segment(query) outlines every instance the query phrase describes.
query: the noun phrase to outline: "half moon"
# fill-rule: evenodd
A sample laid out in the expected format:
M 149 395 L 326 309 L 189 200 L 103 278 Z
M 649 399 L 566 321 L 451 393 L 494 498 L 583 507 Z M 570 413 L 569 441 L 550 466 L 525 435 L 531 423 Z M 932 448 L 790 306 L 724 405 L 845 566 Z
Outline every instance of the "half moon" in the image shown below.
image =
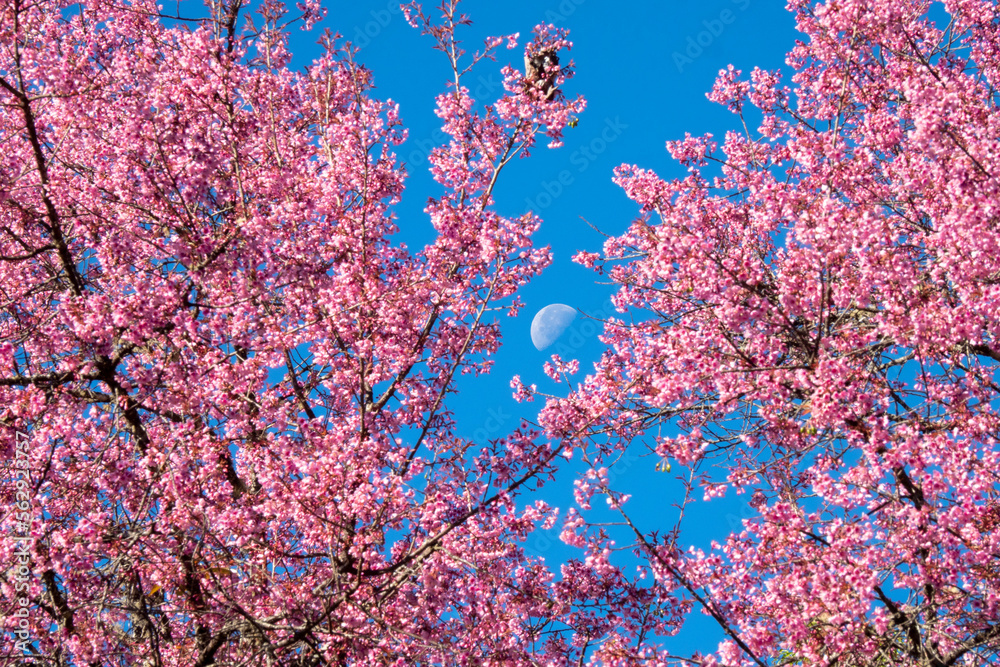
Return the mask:
M 530 330 L 532 343 L 540 351 L 554 343 L 563 333 L 576 317 L 576 309 L 564 304 L 551 304 L 539 310 L 533 319 Z

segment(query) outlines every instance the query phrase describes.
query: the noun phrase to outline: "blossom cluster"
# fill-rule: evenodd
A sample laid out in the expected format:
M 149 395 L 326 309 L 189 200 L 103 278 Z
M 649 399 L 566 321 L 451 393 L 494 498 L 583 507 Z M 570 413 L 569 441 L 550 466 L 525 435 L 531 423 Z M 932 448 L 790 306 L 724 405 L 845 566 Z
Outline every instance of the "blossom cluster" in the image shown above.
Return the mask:
M 0 285 L 6 302 L 0 320 L 0 418 L 12 448 L 14 428 L 27 433 L 32 486 L 27 494 L 33 527 L 30 586 L 0 572 L 3 659 L 13 630 L 36 638 L 31 650 L 60 665 L 532 664 L 532 655 L 566 652 L 540 633 L 540 626 L 572 604 L 572 594 L 556 592 L 549 569 L 526 558 L 519 544 L 537 524 L 555 520 L 542 504 L 519 508 L 516 497 L 549 480 L 554 454 L 526 427 L 485 448 L 457 435 L 446 400 L 460 374 L 486 372 L 501 341 L 494 312 L 517 313 L 517 291 L 550 262 L 549 250 L 532 245 L 539 218 L 501 216 L 492 203 L 503 169 L 544 135 L 553 141 L 584 104 L 562 90 L 573 74 L 566 31 L 543 24 L 523 50 L 562 52 L 564 66 L 552 74 L 558 92 L 541 96 L 511 67 L 499 100 L 474 100 L 462 82 L 470 68 L 489 67 L 498 46 L 517 47 L 517 36 L 492 39 L 471 58 L 461 52 L 454 34 L 465 20 L 448 1 L 434 18 L 411 4 L 408 15 L 446 52 L 455 83 L 436 100 L 446 142 L 430 155 L 431 171 L 445 193 L 426 206 L 434 240 L 413 252 L 395 240 L 395 207 L 404 193 L 405 171 L 394 153 L 407 137 L 396 105 L 371 96 L 372 76 L 329 34 L 322 55 L 301 72 L 290 71 L 287 25 L 313 26 L 325 13 L 317 1 L 305 0 L 292 10 L 276 0 L 208 2 L 205 15 L 167 17 L 154 0 L 0 2 Z M 12 614 L 21 597 L 32 609 L 26 630 Z M 15 559 L 15 542 L 4 541 L 0 561 Z
M 732 111 L 741 130 L 671 141 L 666 148 L 688 170 L 686 177 L 668 181 L 636 165 L 621 165 L 614 177 L 640 212 L 626 232 L 609 238 L 600 253 L 581 251 L 576 260 L 616 282 L 620 317 L 608 321 L 603 338 L 608 347 L 594 371 L 565 398 L 549 399 L 540 424 L 550 437 L 572 438 L 592 474 L 579 481 L 571 539 L 595 559 L 594 577 L 610 576 L 601 556 L 614 539 L 631 547 L 657 575 L 658 593 L 702 609 L 727 637 L 716 651 L 692 658 L 702 665 L 979 665 L 1000 660 L 1000 521 L 1000 387 L 996 384 L 1000 362 L 1000 111 L 1000 9 L 988 0 L 946 0 L 946 25 L 932 19 L 931 3 L 888 0 L 791 1 L 802 37 L 787 57 L 793 74 L 787 86 L 780 71 L 722 69 L 708 97 Z M 682 508 L 732 493 L 749 497 L 751 513 L 728 537 L 707 548 L 683 548 L 681 527 L 667 513 L 659 524 L 639 522 L 599 473 L 619 457 L 644 447 L 677 473 Z M 599 656 L 609 664 L 640 664 L 654 654 L 672 664 L 666 642 L 622 644 L 608 639 Z M 597 493 L 606 493 L 623 531 L 610 532 L 608 517 L 587 512 Z M 656 635 L 650 623 L 627 631 Z

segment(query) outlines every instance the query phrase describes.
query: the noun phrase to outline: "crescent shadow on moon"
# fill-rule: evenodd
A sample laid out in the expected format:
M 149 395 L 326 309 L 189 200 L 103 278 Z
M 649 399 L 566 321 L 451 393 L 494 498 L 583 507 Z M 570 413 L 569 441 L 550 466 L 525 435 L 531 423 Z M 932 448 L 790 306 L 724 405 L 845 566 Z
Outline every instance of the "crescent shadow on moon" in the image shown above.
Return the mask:
M 568 305 L 558 303 L 549 305 L 539 310 L 533 319 L 530 331 L 533 345 L 540 351 L 549 346 L 557 340 L 576 317 L 576 310 Z

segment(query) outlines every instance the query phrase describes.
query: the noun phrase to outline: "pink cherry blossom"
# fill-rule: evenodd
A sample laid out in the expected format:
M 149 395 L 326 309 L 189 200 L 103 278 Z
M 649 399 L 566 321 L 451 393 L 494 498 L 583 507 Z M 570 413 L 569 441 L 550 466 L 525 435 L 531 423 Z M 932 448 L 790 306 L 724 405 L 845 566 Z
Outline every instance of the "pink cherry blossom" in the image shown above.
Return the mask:
M 471 57 L 458 48 L 457 31 L 465 20 L 450 1 L 433 17 L 412 4 L 408 14 L 442 49 L 454 83 L 437 98 L 437 113 L 450 140 L 431 154 L 432 173 L 445 192 L 426 207 L 437 238 L 415 253 L 396 242 L 394 208 L 404 194 L 404 171 L 394 152 L 406 136 L 396 104 L 371 97 L 372 77 L 329 35 L 322 55 L 301 73 L 289 71 L 288 24 L 310 27 L 325 11 L 312 0 L 290 9 L 279 1 L 212 3 L 200 20 L 166 22 L 155 2 L 0 2 L 0 258 L 0 280 L 8 306 L 0 322 L 0 390 L 5 451 L 22 431 L 30 439 L 31 589 L 22 591 L 3 573 L 4 660 L 13 659 L 16 597 L 30 597 L 30 635 L 45 662 L 63 665 L 537 664 L 537 659 L 557 663 L 583 650 L 538 629 L 573 606 L 573 592 L 557 590 L 550 569 L 525 555 L 521 543 L 537 524 L 554 525 L 556 513 L 519 496 L 549 481 L 557 452 L 527 425 L 485 447 L 458 436 L 446 399 L 460 374 L 487 372 L 500 342 L 495 310 L 517 314 L 517 291 L 551 262 L 548 249 L 531 245 L 539 218 L 502 216 L 492 205 L 505 165 L 532 149 L 542 134 L 553 142 L 585 102 L 569 98 L 570 59 L 558 73 L 559 94 L 541 98 L 522 85 L 524 74 L 507 69 L 500 99 L 473 100 L 463 82 L 470 68 L 489 68 L 498 46 L 516 47 L 516 36 L 495 37 Z M 541 25 L 524 49 L 569 50 L 564 30 Z M 10 563 L 16 543 L 2 542 L 0 558 Z M 3 514 L 4 534 L 13 532 L 15 516 Z M 595 595 L 612 600 L 595 575 Z
M 702 665 L 980 665 L 1000 660 L 1000 505 L 1000 386 L 1000 232 L 997 225 L 1000 163 L 996 86 L 1000 80 L 1000 18 L 995 1 L 945 1 L 948 26 L 933 22 L 926 2 L 792 1 L 802 38 L 787 56 L 792 73 L 723 69 L 708 97 L 738 116 L 725 138 L 687 136 L 666 146 L 689 174 L 670 182 L 637 165 L 621 165 L 614 179 L 637 205 L 639 216 L 625 233 L 608 239 L 601 253 L 584 250 L 575 259 L 618 284 L 615 302 L 622 314 L 604 327 L 607 349 L 591 375 L 561 398 L 550 398 L 539 416 L 544 433 L 570 442 L 590 470 L 576 484 L 578 510 L 569 513 L 564 539 L 586 550 L 593 577 L 626 575 L 600 559 L 613 541 L 639 555 L 656 576 L 654 594 L 708 613 L 726 637 L 711 655 L 691 658 Z M 664 511 L 662 523 L 634 519 L 632 506 L 642 502 L 641 488 L 623 505 L 615 482 L 600 474 L 617 459 L 645 448 L 678 475 L 682 511 Z M 684 510 L 732 493 L 749 498 L 750 515 L 724 541 L 684 547 Z M 646 641 L 620 649 L 626 629 L 613 630 L 592 659 L 610 664 L 644 664 L 649 653 L 669 655 L 669 641 L 646 624 Z M 607 516 L 589 511 L 600 493 L 606 495 L 622 530 L 610 531 Z

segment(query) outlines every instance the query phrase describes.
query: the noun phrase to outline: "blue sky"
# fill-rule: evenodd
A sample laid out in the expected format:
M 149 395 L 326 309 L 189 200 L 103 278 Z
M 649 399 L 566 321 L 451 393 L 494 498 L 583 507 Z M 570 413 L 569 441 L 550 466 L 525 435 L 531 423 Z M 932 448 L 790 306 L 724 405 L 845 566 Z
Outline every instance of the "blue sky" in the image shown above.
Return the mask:
M 502 176 L 496 192 L 498 211 L 516 216 L 530 207 L 545 220 L 535 242 L 552 246 L 555 263 L 520 294 L 527 305 L 518 318 L 502 318 L 504 343 L 491 376 L 463 380 L 452 404 L 460 434 L 480 439 L 502 437 L 524 417 L 532 419 L 540 403 L 517 404 L 510 398 L 509 379 L 516 374 L 545 391 L 558 390 L 542 371 L 543 364 L 560 343 L 581 361 L 580 381 L 601 348 L 595 332 L 580 316 L 559 342 L 541 353 L 532 346 L 529 335 L 531 319 L 545 304 L 564 303 L 594 315 L 605 309 L 610 290 L 594 273 L 569 261 L 578 250 L 600 251 L 603 238 L 582 220 L 581 216 L 607 234 L 621 234 L 638 211 L 611 180 L 613 167 L 632 162 L 668 178 L 684 174 L 664 150 L 665 141 L 710 132 L 719 137 L 739 124 L 735 116 L 704 98 L 719 70 L 731 63 L 748 75 L 754 66 L 786 69 L 783 59 L 797 37 L 793 17 L 780 2 L 760 0 L 645 1 L 553 0 L 546 2 L 468 0 L 460 6 L 475 22 L 460 34 L 469 52 L 477 50 L 485 36 L 520 32 L 522 45 L 536 23 L 551 22 L 570 29 L 577 75 L 565 88 L 566 95 L 584 94 L 589 103 L 576 128 L 567 129 L 564 148 L 552 150 L 540 145 L 530 159 L 516 162 Z M 399 152 L 411 175 L 398 213 L 401 236 L 414 248 L 431 238 L 432 229 L 423 209 L 427 199 L 441 192 L 428 175 L 425 155 L 435 138 L 441 138 L 439 119 L 433 113 L 433 98 L 444 90 L 450 74 L 444 55 L 432 49 L 432 40 L 407 25 L 395 1 L 378 0 L 328 4 L 329 14 L 321 26 L 338 32 L 361 48 L 357 59 L 374 72 L 377 97 L 396 100 L 411 137 Z M 628 457 L 612 469 L 618 489 L 634 493 L 632 512 L 646 530 L 671 527 L 677 513 L 669 507 L 681 489 L 671 474 L 655 473 L 653 458 Z M 710 539 L 722 539 L 749 514 L 744 498 L 728 498 L 697 506 L 685 519 L 687 541 L 707 548 Z M 500 50 L 498 63 L 485 62 L 465 80 L 474 95 L 486 103 L 501 93 L 499 69 L 507 62 L 521 68 L 521 51 Z M 709 619 L 695 618 L 690 628 L 668 644 L 674 652 L 711 651 L 722 636 Z M 527 549 L 554 564 L 571 555 L 553 532 L 530 538 Z M 305 65 L 315 54 L 317 32 L 294 31 L 292 45 L 295 66 Z M 558 483 L 544 489 L 545 500 L 564 509 L 571 505 L 572 467 L 568 466 Z

